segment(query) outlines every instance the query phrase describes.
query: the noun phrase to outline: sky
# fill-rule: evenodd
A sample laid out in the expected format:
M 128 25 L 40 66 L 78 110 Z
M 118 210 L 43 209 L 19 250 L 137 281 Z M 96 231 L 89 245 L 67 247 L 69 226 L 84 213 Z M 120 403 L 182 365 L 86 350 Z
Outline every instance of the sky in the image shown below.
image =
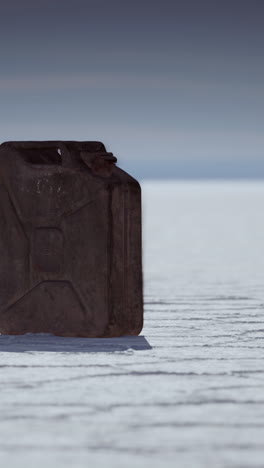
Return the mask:
M 1 4 L 0 27 L 0 140 L 102 140 L 108 149 L 116 155 L 119 165 L 137 178 L 264 178 L 264 0 L 165 0 L 159 1 L 139 0 L 9 0 Z

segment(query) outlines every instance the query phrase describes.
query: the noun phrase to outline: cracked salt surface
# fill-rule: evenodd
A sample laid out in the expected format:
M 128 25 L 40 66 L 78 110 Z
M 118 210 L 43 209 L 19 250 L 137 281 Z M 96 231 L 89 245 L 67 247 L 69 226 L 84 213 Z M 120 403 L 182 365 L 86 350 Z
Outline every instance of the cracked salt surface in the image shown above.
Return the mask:
M 0 379 L 1 409 L 0 432 L 0 463 L 12 467 L 85 467 L 90 465 L 103 468 L 162 467 L 198 468 L 263 467 L 264 451 L 264 291 L 263 282 L 264 260 L 263 250 L 264 226 L 262 211 L 264 200 L 264 185 L 260 183 L 175 183 L 144 182 L 143 186 L 144 216 L 145 325 L 141 336 L 106 339 L 63 338 L 50 335 L 0 336 Z

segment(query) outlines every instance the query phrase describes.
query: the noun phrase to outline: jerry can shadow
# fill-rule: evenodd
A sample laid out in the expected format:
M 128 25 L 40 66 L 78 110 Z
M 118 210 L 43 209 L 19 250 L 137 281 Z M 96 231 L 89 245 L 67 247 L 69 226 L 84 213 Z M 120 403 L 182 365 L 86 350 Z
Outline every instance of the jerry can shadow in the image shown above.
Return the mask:
M 143 325 L 141 229 L 141 191 L 138 182 L 115 165 L 117 160 L 112 153 L 106 152 L 104 145 L 99 142 L 48 141 L 44 142 L 7 142 L 0 145 L 0 208 L 1 220 L 0 243 L 1 254 L 0 271 L 0 334 L 49 333 L 64 336 L 95 337 L 111 337 L 125 335 L 139 335 Z

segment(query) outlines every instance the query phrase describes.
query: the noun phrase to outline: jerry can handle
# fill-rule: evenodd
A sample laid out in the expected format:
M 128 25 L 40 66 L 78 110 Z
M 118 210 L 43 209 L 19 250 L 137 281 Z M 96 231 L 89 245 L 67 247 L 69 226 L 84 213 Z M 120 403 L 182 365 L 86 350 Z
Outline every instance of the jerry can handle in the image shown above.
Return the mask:
M 88 154 L 92 157 L 99 158 L 113 163 L 117 162 L 116 157 L 111 153 L 106 152 L 104 145 L 100 142 L 92 141 L 83 142 L 67 141 L 61 141 L 54 140 L 50 141 L 12 141 L 3 143 L 3 146 L 7 146 L 12 147 L 18 150 L 21 149 L 27 150 L 50 149 L 55 149 L 61 157 L 61 162 L 63 166 L 70 167 L 74 164 L 74 152 L 77 151 L 81 154 L 84 153 Z
M 61 162 L 63 166 L 72 166 L 73 160 L 71 155 L 64 142 L 60 141 L 15 141 L 13 142 L 7 142 L 3 144 L 9 146 L 10 146 L 18 150 L 20 149 L 29 150 L 48 149 L 52 149 L 56 150 L 61 157 Z

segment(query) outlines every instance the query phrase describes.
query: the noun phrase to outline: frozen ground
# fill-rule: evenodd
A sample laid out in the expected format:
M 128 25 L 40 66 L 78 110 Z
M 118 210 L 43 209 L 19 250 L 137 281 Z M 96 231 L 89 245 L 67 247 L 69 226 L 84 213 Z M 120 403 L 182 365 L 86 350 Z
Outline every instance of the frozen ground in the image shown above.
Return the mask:
M 264 466 L 264 222 L 264 183 L 169 183 L 143 183 L 144 209 L 145 324 L 142 336 L 109 340 L 68 339 L 44 335 L 16 337 L 0 336 L 0 386 L 1 394 L 0 445 L 0 466 L 28 468 L 96 467 L 103 468 L 157 467 L 202 468 L 259 468 Z

